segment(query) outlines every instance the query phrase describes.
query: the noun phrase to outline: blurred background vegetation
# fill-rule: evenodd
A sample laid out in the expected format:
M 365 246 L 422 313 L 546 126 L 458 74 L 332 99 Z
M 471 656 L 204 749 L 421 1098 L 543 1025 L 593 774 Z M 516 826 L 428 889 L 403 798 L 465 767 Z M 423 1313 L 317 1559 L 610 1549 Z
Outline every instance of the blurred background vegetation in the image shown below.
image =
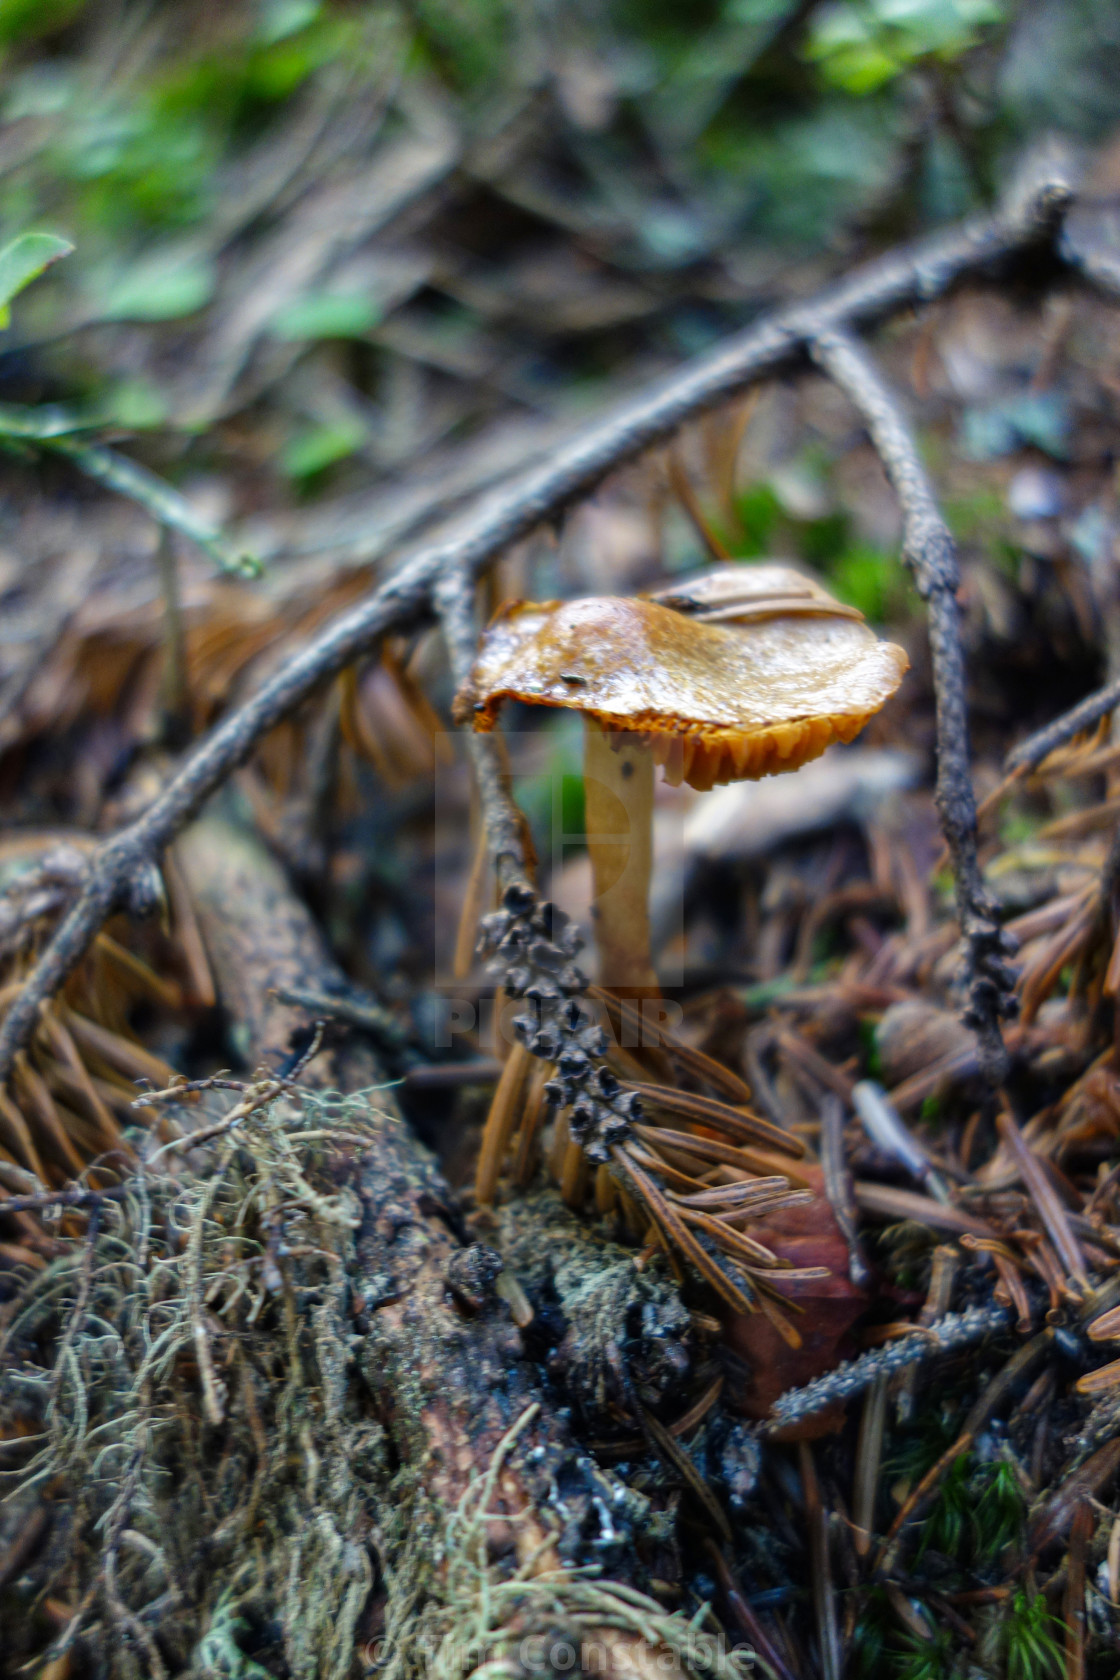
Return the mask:
M 173 477 L 236 469 L 237 485 L 209 486 L 223 515 L 378 481 L 516 411 L 549 422 L 580 414 L 618 374 L 630 379 L 694 352 L 780 295 L 807 288 L 867 247 L 899 238 L 987 202 L 1026 143 L 1051 129 L 1098 143 L 1116 117 L 1120 16 L 1110 0 L 695 0 L 230 0 L 0 0 L 4 132 L 0 148 L 0 227 L 7 238 L 32 228 L 69 238 L 76 254 L 22 300 L 0 364 L 0 398 L 63 401 L 80 422 L 143 437 L 140 453 Z

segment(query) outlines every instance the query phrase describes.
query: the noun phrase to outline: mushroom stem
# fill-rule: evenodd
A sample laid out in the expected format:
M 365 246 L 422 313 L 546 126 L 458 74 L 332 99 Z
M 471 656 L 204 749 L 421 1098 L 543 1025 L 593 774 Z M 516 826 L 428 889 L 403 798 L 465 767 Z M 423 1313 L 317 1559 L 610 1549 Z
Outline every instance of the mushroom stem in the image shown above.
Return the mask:
M 593 878 L 592 916 L 600 967 L 600 983 L 616 995 L 629 997 L 660 996 L 660 990 L 650 951 L 649 897 L 652 868 L 653 758 L 649 747 L 634 733 L 606 731 L 592 715 L 585 715 L 585 753 L 584 760 L 585 824 Z

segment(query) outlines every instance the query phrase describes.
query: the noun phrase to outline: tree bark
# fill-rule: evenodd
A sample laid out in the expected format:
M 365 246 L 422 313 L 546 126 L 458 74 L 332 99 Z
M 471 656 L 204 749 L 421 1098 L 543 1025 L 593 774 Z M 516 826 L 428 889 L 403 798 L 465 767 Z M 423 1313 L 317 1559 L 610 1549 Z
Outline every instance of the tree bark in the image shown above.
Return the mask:
M 596 1467 L 549 1402 L 505 1303 L 493 1290 L 500 1258 L 471 1238 L 432 1157 L 407 1128 L 388 1088 L 368 1094 L 376 1141 L 365 1151 L 338 1149 L 332 1174 L 357 1195 L 363 1213 L 345 1261 L 356 1334 L 352 1371 L 386 1436 L 391 1473 L 382 1486 L 367 1490 L 364 1517 L 387 1598 L 385 1627 L 405 1648 L 420 1624 L 403 1609 L 414 1585 L 438 1597 L 452 1564 L 445 1546 L 453 1516 L 475 1478 L 485 1475 L 513 1427 L 523 1422 L 514 1442 L 503 1447 L 486 1523 L 489 1566 L 501 1579 L 520 1567 L 534 1577 L 595 1563 L 607 1579 L 640 1585 L 641 1500 Z M 305 1011 L 280 1003 L 273 991 L 294 985 L 326 992 L 345 984 L 308 910 L 294 895 L 278 866 L 253 839 L 210 819 L 185 833 L 178 855 L 201 922 L 221 1000 L 232 1017 L 233 1036 L 250 1066 L 266 1052 L 295 1055 L 314 1025 Z M 352 1093 L 378 1084 L 380 1072 L 367 1046 L 343 1035 L 309 1066 L 303 1083 Z M 642 1672 L 667 1654 L 612 1629 L 600 1631 L 614 1673 Z M 422 1652 L 389 1652 L 404 1673 L 426 1671 Z M 517 1629 L 532 1635 L 531 1617 L 522 1617 Z

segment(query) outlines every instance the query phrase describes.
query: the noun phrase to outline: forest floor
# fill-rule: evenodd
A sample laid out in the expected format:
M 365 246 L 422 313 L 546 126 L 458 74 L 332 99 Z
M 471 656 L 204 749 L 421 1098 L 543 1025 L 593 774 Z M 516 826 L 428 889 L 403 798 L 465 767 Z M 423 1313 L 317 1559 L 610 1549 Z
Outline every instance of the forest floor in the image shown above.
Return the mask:
M 0 8 L 6 58 L 0 196 L 6 222 L 59 242 L 0 250 L 12 310 L 3 357 L 0 594 L 0 1675 L 526 1680 L 548 1674 L 1113 1680 L 1120 1641 L 1120 604 L 1120 144 L 1110 132 L 1108 7 L 947 7 L 863 37 L 834 23 L 853 7 L 715 6 L 686 34 L 655 5 L 556 19 L 533 7 L 101 4 Z M 581 718 L 567 707 L 508 706 L 494 736 L 451 721 L 486 623 L 509 602 L 638 595 L 759 560 L 794 565 L 909 657 L 904 682 L 859 735 L 785 777 L 654 789 L 650 928 L 660 996 L 620 1003 L 596 971 Z M 1079 106 L 1047 106 L 1045 55 Z

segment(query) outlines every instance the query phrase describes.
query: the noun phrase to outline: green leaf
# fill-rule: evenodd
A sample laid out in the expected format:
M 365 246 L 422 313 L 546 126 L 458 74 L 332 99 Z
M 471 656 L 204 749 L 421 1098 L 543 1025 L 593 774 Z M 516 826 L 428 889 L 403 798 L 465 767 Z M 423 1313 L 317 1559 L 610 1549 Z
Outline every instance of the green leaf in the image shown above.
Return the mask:
M 182 318 L 203 308 L 213 294 L 215 283 L 214 265 L 204 259 L 163 252 L 146 261 L 136 263 L 101 287 L 103 299 L 100 315 L 103 320 L 163 321 Z
M 321 10 L 318 0 L 269 0 L 263 9 L 263 14 L 257 32 L 258 39 L 269 44 L 285 39 L 305 29 L 319 17 Z
M 380 311 L 374 301 L 367 296 L 355 293 L 311 293 L 292 302 L 281 309 L 271 323 L 272 334 L 281 339 L 291 341 L 361 337 L 378 324 Z
M 140 377 L 120 381 L 104 391 L 97 406 L 99 417 L 104 423 L 125 428 L 130 431 L 141 431 L 166 424 L 169 416 L 168 406 L 162 394 L 153 383 Z
M 68 241 L 51 234 L 31 232 L 20 236 L 0 251 L 0 327 L 6 327 L 10 320 L 10 304 L 13 298 L 54 263 L 74 251 L 74 246 Z
M 290 478 L 298 480 L 308 478 L 352 454 L 364 441 L 367 435 L 366 428 L 357 420 L 342 419 L 336 422 L 313 427 L 293 437 L 283 450 L 280 459 L 281 468 Z
M 910 65 L 929 56 L 951 62 L 976 44 L 985 28 L 1000 21 L 1005 8 L 994 0 L 858 0 L 836 0 L 813 13 L 805 55 L 819 65 L 826 80 L 855 96 L 866 96 L 900 75 Z

